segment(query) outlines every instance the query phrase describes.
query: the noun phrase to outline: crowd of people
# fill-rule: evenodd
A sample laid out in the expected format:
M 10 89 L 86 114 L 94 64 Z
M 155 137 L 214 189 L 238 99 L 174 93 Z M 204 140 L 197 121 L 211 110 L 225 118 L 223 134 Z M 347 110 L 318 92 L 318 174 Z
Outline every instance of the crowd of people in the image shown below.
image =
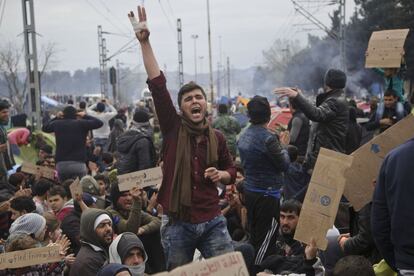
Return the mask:
M 0 101 L 0 217 L 1 252 L 5 253 L 54 245 L 58 245 L 61 261 L 57 262 L 1 270 L 0 275 L 145 275 L 168 271 L 189 263 L 235 251 L 241 252 L 250 275 L 414 275 L 414 247 L 411 241 L 414 231 L 410 199 L 414 192 L 409 158 L 414 155 L 414 139 L 393 150 L 384 160 L 377 180 L 372 202 L 357 212 L 344 197 L 341 202 L 335 226 L 327 232 L 328 248 L 324 251 L 317 250 L 315 239 L 306 245 L 294 239 L 305 195 L 321 147 L 350 155 L 363 143 L 363 133 L 381 133 L 410 113 L 411 108 L 400 88 L 399 78 L 384 74 L 386 86 L 384 96 L 366 115 L 351 101 L 345 99 L 346 73 L 336 69 L 329 69 L 324 76 L 324 92 L 316 97 L 316 104 L 311 103 L 299 88 L 279 87 L 273 92 L 280 97 L 288 97 L 292 117 L 286 130 L 276 134 L 267 127 L 271 117 L 271 107 L 266 97 L 254 96 L 247 104 L 248 125 L 243 129 L 232 115 L 228 104 L 218 104 L 216 118 L 210 120 L 206 94 L 201 86 L 191 81 L 180 88 L 177 99 L 178 114 L 167 88 L 166 78 L 159 67 L 150 43 L 145 9 L 138 6 L 138 21 L 133 12 L 128 14 L 140 45 L 154 106 L 137 105 L 132 115 L 116 109 L 107 98 L 88 106 L 85 102 L 69 103 L 51 119 L 44 120 L 42 132 L 54 134 L 56 147 L 43 140 L 32 142 L 30 130 L 20 128 L 7 132 L 10 104 L 5 100 Z M 156 167 L 162 167 L 163 177 L 160 187 L 133 188 L 122 192 L 116 176 Z M 37 165 L 55 170 L 55 177 L 46 177 L 41 171 L 32 175 L 16 165 L 13 157 L 20 154 L 20 146 L 34 143 L 37 150 Z M 70 187 L 77 180 L 83 191 L 74 193 Z M 361 127 L 356 118 L 367 115 L 367 123 Z

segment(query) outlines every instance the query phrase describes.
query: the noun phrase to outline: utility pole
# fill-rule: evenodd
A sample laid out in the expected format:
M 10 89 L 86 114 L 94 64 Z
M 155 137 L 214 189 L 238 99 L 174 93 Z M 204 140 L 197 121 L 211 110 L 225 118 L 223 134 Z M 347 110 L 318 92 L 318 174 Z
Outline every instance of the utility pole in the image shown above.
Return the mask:
M 209 0 L 207 0 L 207 11 L 208 29 L 208 37 L 209 55 L 209 67 L 210 83 L 211 103 L 214 103 L 214 91 L 213 72 L 212 58 L 211 39 L 210 18 L 210 9 Z
M 228 94 L 228 98 L 232 97 L 231 96 L 230 91 L 231 91 L 230 84 L 231 83 L 230 78 L 230 59 L 231 58 L 227 57 L 227 82 Z
M 220 77 L 221 70 L 221 66 L 220 62 L 217 62 L 217 88 L 216 86 L 217 90 L 217 97 L 220 97 L 221 93 L 220 91 L 221 89 L 221 85 L 220 81 L 221 75 Z
M 101 35 L 103 34 L 102 27 L 101 25 L 98 25 L 98 42 L 99 54 L 100 74 L 100 75 L 101 97 L 107 97 L 108 95 L 108 81 L 106 69 L 107 58 L 106 55 L 107 51 L 106 46 L 106 39 Z
M 340 6 L 340 24 L 339 29 L 340 27 L 339 34 L 340 52 L 341 66 L 342 68 L 341 69 L 346 73 L 347 68 L 346 63 L 345 44 L 345 23 L 346 25 L 345 18 L 346 14 L 345 13 L 345 1 L 347 0 L 339 0 Z
M 39 77 L 37 56 L 36 35 L 35 24 L 34 7 L 33 0 L 22 0 L 23 19 L 25 54 L 25 58 L 27 78 L 27 86 L 29 90 L 29 108 L 32 124 L 36 130 L 41 130 L 41 105 L 40 82 Z
M 198 37 L 198 35 L 196 34 L 191 35 L 191 38 L 194 39 L 194 70 L 195 78 L 195 82 L 197 82 L 197 54 L 196 45 L 196 41 Z
M 182 37 L 182 30 L 181 19 L 177 19 L 177 32 L 178 48 L 178 52 L 179 70 L 179 84 L 181 88 L 184 84 L 184 80 L 183 63 L 183 56 Z
M 117 83 L 117 75 L 115 67 L 112 66 L 109 70 L 110 80 L 110 84 L 112 85 L 113 99 L 114 104 L 116 104 L 118 103 Z

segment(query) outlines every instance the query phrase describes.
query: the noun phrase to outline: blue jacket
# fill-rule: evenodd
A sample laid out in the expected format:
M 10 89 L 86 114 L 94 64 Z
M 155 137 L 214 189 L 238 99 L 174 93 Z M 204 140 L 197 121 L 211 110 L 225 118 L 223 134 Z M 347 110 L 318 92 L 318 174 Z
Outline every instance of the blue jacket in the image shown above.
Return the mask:
M 265 128 L 259 125 L 250 125 L 240 137 L 238 144 L 238 148 L 240 155 L 242 166 L 245 171 L 245 190 L 253 192 L 279 191 L 283 183 L 283 172 L 288 169 L 290 161 L 287 151 L 281 147 L 277 137 L 271 133 Z
M 371 219 L 372 233 L 378 249 L 388 264 L 393 268 L 414 270 L 414 203 L 413 199 L 414 191 L 414 172 L 412 162 L 414 154 L 414 138 L 397 147 L 388 154 L 383 161 L 377 181 L 373 199 Z

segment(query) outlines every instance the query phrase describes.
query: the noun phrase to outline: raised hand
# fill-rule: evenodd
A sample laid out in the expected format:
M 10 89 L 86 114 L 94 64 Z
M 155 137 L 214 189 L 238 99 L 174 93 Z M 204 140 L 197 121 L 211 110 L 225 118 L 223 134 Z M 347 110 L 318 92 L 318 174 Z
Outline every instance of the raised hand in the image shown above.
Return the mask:
M 283 87 L 279 88 L 274 89 L 274 91 L 272 92 L 280 97 L 282 97 L 286 96 L 290 98 L 295 98 L 298 94 L 300 92 L 299 90 L 295 88 L 286 87 Z
M 143 43 L 148 41 L 150 33 L 147 25 L 147 21 L 146 12 L 144 7 L 138 6 L 138 17 L 139 21 L 138 22 L 133 12 L 131 10 L 128 16 L 129 18 L 133 27 L 135 34 L 140 43 Z

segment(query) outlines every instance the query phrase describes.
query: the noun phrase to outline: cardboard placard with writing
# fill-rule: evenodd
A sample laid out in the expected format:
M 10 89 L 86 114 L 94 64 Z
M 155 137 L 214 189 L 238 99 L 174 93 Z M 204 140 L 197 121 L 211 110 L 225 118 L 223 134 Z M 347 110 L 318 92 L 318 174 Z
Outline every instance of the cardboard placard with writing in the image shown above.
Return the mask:
M 62 258 L 59 253 L 59 245 L 55 245 L 53 246 L 36 248 L 11 252 L 0 254 L 0 269 L 11 269 L 24 267 L 41 264 L 48 263 L 58 262 L 62 260 Z
M 414 116 L 410 114 L 406 117 L 395 124 L 382 133 L 375 137 L 351 154 L 353 157 L 353 162 L 350 168 L 345 172 L 346 182 L 346 186 L 344 191 L 344 195 L 353 206 L 353 207 L 357 212 L 372 200 L 374 188 L 372 184 L 373 180 L 377 178 L 382 162 L 385 157 L 391 150 L 414 137 Z
M 328 242 L 326 238 L 327 231 L 332 227 L 337 213 L 339 204 L 345 185 L 346 180 L 344 175 L 346 170 L 351 166 L 353 157 L 327 149 L 321 148 L 316 162 L 312 176 L 303 204 L 296 229 L 294 239 L 305 243 L 309 244 L 312 238 L 316 239 L 316 244 L 319 249 L 326 250 Z
M 23 162 L 22 167 L 22 172 L 23 172 L 35 175 L 39 175 L 45 178 L 47 178 L 53 180 L 54 180 L 55 176 L 55 172 L 54 169 L 43 166 L 34 165 L 34 164 L 26 162 Z
M 116 176 L 118 179 L 119 189 L 121 192 L 130 190 L 135 187 L 139 187 L 141 189 L 150 186 L 157 186 L 161 185 L 163 175 L 161 167 L 157 167 L 153 168 L 130 173 Z
M 73 183 L 69 186 L 72 197 L 75 201 L 76 195 L 77 194 L 83 195 L 82 194 L 83 192 L 82 187 L 80 183 L 79 177 L 77 177 Z
M 401 64 L 403 48 L 409 29 L 397 29 L 393 30 L 388 30 L 373 32 L 370 38 L 368 46 L 365 67 L 368 68 L 373 68 L 377 67 L 386 68 L 399 68 Z
M 230 276 L 248 276 L 249 274 L 245 262 L 241 253 L 239 252 L 232 252 L 219 256 L 197 262 L 194 262 L 177 268 L 169 272 L 165 272 L 154 275 L 155 276 L 197 276 L 201 275 L 210 276 L 219 276 L 223 275 Z

